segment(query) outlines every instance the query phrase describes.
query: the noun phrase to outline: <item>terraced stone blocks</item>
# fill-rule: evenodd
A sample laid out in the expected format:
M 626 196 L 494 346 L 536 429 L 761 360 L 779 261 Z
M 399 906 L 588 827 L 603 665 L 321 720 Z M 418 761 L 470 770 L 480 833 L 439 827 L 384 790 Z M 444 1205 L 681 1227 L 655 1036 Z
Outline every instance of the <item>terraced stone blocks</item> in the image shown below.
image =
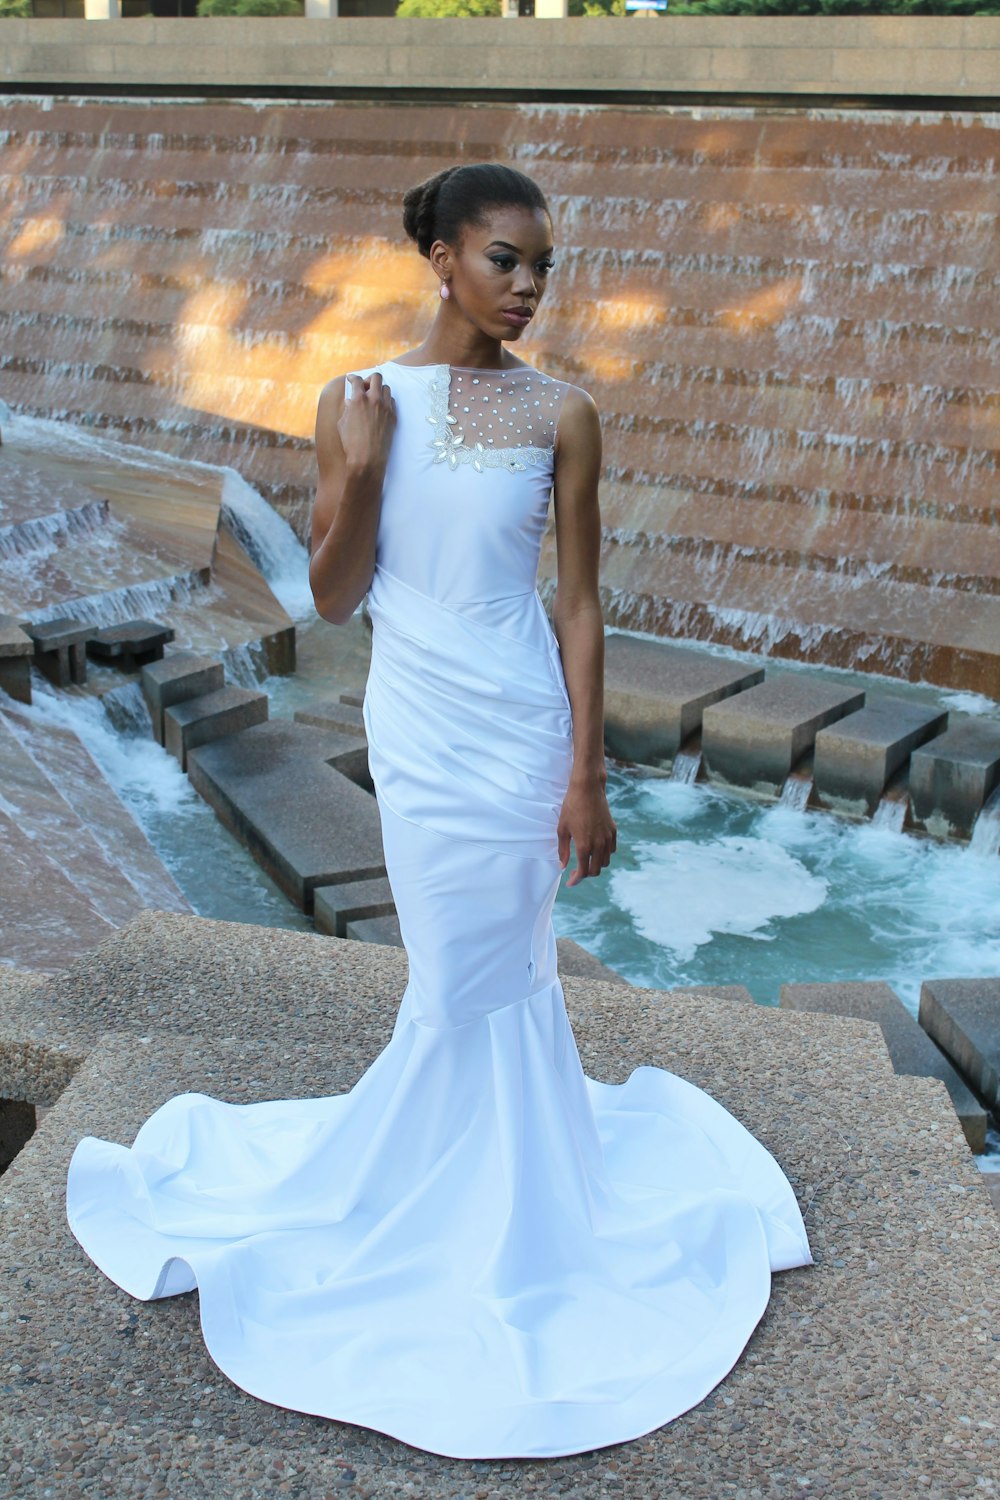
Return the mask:
M 684 741 L 700 729 L 704 708 L 764 680 L 764 667 L 751 667 L 689 648 L 613 633 L 605 638 L 605 743 L 611 755 L 650 764 L 673 760 Z
M 805 675 L 787 673 L 769 678 L 760 684 L 706 708 L 702 720 L 702 750 L 708 779 L 773 792 L 779 791 L 790 771 L 812 748 L 818 730 L 864 706 L 865 692 L 836 686 Z
M 944 734 L 914 750 L 910 762 L 910 794 L 915 816 L 933 831 L 943 825 L 949 831 L 969 836 L 978 813 L 991 793 L 1000 783 L 1000 724 L 987 719 L 969 718 L 952 724 Z

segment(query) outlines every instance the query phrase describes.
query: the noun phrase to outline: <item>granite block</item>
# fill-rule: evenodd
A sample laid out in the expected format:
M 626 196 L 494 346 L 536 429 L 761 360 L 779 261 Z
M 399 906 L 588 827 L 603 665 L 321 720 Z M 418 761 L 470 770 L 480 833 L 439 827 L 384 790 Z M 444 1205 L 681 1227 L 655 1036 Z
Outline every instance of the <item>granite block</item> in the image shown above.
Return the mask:
M 367 752 L 355 737 L 285 720 L 273 720 L 191 751 L 188 771 L 193 784 L 293 901 L 307 912 L 312 910 L 314 888 L 386 875 L 376 800 L 337 768 L 346 759 L 348 764 Z
M 183 650 L 165 654 L 160 660 L 143 666 L 141 673 L 142 690 L 151 716 L 154 735 L 162 746 L 164 742 L 164 709 L 193 698 L 222 689 L 225 685 L 224 669 L 221 662 L 210 657 Z
M 702 725 L 702 752 L 707 779 L 778 793 L 793 766 L 812 749 L 817 731 L 865 705 L 865 691 L 841 687 L 805 674 L 784 673 L 704 709 Z
M 959 1072 L 993 1111 L 1000 1125 L 1000 978 L 946 978 L 926 980 L 922 983 L 919 1005 L 920 1024 L 952 1061 Z
M 991 793 L 1000 783 L 1000 723 L 994 720 L 972 717 L 952 724 L 945 732 L 913 752 L 910 762 L 910 794 L 914 815 L 933 833 L 949 832 L 969 836 L 978 813 Z
M 652 764 L 671 760 L 685 740 L 700 728 L 705 707 L 764 681 L 764 667 L 750 667 L 710 653 L 665 642 L 612 633 L 605 637 L 605 743 L 608 753 L 627 760 Z
M 269 701 L 265 693 L 236 686 L 226 686 L 165 707 L 163 716 L 165 749 L 180 761 L 182 769 L 187 770 L 189 752 L 197 747 L 261 724 L 268 719 Z
M 868 814 L 873 813 L 889 780 L 905 763 L 915 747 L 943 731 L 948 721 L 947 711 L 886 694 L 868 694 L 865 706 L 816 733 L 813 770 L 816 791 L 821 799 L 836 799 L 863 805 Z

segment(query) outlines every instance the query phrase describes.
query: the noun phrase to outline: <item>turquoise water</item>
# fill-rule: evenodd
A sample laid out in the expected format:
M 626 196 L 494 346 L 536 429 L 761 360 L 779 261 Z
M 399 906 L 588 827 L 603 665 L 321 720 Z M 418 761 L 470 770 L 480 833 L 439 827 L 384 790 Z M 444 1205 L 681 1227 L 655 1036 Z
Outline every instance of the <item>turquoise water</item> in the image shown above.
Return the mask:
M 609 771 L 608 796 L 618 827 L 618 848 L 608 869 L 568 890 L 563 879 L 553 916 L 558 935 L 572 937 L 635 984 L 659 988 L 701 984 L 743 984 L 760 1004 L 778 1004 L 780 984 L 875 979 L 887 981 L 914 1014 L 923 978 L 1000 974 L 1000 866 L 993 856 L 821 812 L 806 812 L 615 767 Z

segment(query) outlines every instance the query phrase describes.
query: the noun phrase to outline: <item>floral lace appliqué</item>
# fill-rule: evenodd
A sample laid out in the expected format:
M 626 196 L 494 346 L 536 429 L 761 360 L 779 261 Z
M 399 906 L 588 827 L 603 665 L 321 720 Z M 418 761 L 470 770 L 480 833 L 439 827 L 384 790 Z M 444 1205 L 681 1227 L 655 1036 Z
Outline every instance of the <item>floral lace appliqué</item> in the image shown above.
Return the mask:
M 443 365 L 435 374 L 430 384 L 431 412 L 427 418 L 436 431 L 430 445 L 436 450 L 434 463 L 447 462 L 453 470 L 460 463 L 470 463 L 480 473 L 487 468 L 502 468 L 515 472 L 524 471 L 529 463 L 544 465 L 551 463 L 554 447 L 495 447 L 477 440 L 473 445 L 467 444 L 457 418 L 448 411 L 451 380 L 449 368 Z

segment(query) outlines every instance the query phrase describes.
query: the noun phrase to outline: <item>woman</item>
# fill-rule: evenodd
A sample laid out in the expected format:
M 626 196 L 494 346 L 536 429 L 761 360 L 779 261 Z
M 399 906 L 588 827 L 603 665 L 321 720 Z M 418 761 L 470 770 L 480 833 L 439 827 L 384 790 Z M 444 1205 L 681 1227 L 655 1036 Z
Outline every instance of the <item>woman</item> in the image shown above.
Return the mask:
M 710 1096 L 660 1068 L 641 1066 L 620 1086 L 584 1076 L 557 973 L 551 907 L 574 845 L 570 887 L 608 866 L 617 834 L 605 797 L 602 734 L 603 629 L 597 595 L 599 422 L 590 397 L 518 360 L 510 351 L 538 309 L 552 263 L 552 223 L 537 184 L 503 165 L 471 164 L 440 173 L 404 197 L 405 226 L 440 279 L 437 318 L 417 349 L 329 383 L 320 398 L 311 582 L 320 614 L 344 623 L 367 593 L 374 631 L 364 714 L 388 871 L 410 967 L 391 1040 L 348 1094 L 234 1107 L 192 1093 L 171 1099 L 145 1123 L 131 1151 L 87 1138 L 73 1156 L 68 1193 L 71 1228 L 103 1270 L 134 1295 L 151 1299 L 198 1286 L 206 1345 L 219 1366 L 244 1389 L 275 1404 L 372 1427 L 431 1451 L 459 1458 L 554 1456 L 606 1446 L 653 1430 L 700 1400 L 734 1364 L 768 1301 L 771 1271 L 812 1260 L 792 1189 L 770 1154 Z M 550 628 L 534 584 L 551 491 L 556 503 L 558 586 Z

